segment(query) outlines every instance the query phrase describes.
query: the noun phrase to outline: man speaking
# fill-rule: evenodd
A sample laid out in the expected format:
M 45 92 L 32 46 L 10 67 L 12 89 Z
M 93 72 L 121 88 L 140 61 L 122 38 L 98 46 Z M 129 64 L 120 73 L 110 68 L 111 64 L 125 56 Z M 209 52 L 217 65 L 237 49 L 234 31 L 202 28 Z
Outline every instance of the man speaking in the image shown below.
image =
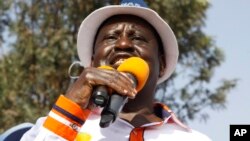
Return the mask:
M 94 11 L 84 19 L 79 29 L 77 41 L 77 49 L 80 60 L 85 68 L 77 80 L 68 90 L 64 95 L 60 95 L 47 117 L 38 118 L 36 125 L 23 136 L 22 141 L 62 141 L 66 140 L 75 141 L 167 141 L 210 141 L 210 139 L 205 135 L 189 128 L 180 122 L 175 115 L 167 106 L 160 103 L 155 103 L 154 98 L 157 85 L 168 79 L 174 70 L 178 59 L 178 46 L 175 36 L 167 23 L 154 11 L 148 7 L 144 1 L 140 0 L 123 0 L 120 5 L 112 5 L 101 8 Z M 140 71 L 135 74 L 127 70 L 120 70 L 119 67 L 132 57 L 141 58 L 148 65 L 148 74 L 140 76 Z M 93 101 L 93 91 L 103 86 L 107 96 L 107 103 L 102 107 L 96 105 Z M 139 65 L 134 65 L 131 70 L 142 68 L 142 73 L 146 70 Z M 120 104 L 117 99 L 112 99 L 113 95 L 118 96 L 121 101 Z M 107 66 L 111 69 L 102 68 L 102 66 Z M 135 81 L 139 82 L 135 86 Z M 99 123 L 104 120 L 104 124 Z M 141 87 L 139 90 L 138 85 Z

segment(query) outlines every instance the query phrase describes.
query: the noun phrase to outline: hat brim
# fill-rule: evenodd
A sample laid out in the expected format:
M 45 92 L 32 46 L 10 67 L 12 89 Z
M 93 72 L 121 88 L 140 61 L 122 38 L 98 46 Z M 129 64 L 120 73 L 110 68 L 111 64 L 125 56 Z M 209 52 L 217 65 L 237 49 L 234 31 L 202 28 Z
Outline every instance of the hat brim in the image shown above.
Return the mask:
M 83 21 L 80 26 L 77 38 L 77 50 L 79 58 L 83 65 L 87 67 L 91 65 L 91 61 L 93 50 L 93 46 L 96 33 L 99 27 L 104 21 L 110 17 L 115 15 L 126 14 L 134 15 L 140 17 L 144 19 L 153 26 L 158 33 L 162 41 L 164 50 L 166 66 L 164 74 L 158 79 L 157 84 L 159 84 L 166 80 L 174 71 L 177 63 L 178 57 L 178 47 L 177 43 L 176 38 L 172 30 L 166 22 L 154 11 L 148 8 L 140 7 L 125 6 L 115 5 L 109 5 L 111 6 L 106 6 L 96 10 L 87 16 Z

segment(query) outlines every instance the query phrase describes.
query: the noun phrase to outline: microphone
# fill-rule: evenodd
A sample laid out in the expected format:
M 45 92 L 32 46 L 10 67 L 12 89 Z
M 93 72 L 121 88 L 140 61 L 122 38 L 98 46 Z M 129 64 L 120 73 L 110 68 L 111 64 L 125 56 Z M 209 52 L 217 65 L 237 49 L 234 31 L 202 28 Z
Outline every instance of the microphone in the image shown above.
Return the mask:
M 106 86 L 102 85 L 98 85 L 100 86 L 96 86 L 96 88 L 94 88 L 94 90 L 92 94 L 92 97 L 91 97 L 94 104 L 98 106 L 103 107 L 106 105 L 107 105 L 109 98 L 108 90 L 107 90 Z M 97 68 L 106 69 L 113 69 L 112 67 L 108 66 L 101 66 Z
M 125 72 L 130 79 L 134 82 L 135 88 L 139 91 L 143 88 L 147 80 L 149 73 L 149 67 L 147 63 L 142 59 L 138 57 L 131 57 L 127 59 L 116 69 L 121 72 Z M 120 112 L 124 105 L 128 100 L 127 96 L 123 96 L 114 93 L 114 94 L 111 95 L 107 105 L 104 108 L 101 114 L 101 119 L 99 125 L 103 128 L 108 127 L 111 123 L 115 121 L 119 112 Z

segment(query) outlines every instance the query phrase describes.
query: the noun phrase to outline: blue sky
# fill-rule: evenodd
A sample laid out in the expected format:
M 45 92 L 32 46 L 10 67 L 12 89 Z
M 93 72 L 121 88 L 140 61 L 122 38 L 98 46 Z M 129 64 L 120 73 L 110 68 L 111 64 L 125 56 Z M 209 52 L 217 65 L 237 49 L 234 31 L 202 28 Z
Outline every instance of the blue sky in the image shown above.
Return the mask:
M 207 110 L 210 115 L 210 117 L 206 123 L 201 122 L 197 121 L 189 123 L 189 126 L 206 134 L 214 141 L 229 141 L 229 124 L 250 124 L 250 94 L 249 90 L 250 86 L 250 49 L 249 45 L 250 39 L 250 0 L 210 0 L 212 5 L 207 12 L 207 18 L 206 23 L 205 32 L 213 37 L 217 45 L 223 49 L 226 57 L 225 62 L 215 71 L 214 78 L 212 83 L 218 83 L 222 79 L 230 79 L 237 78 L 239 79 L 238 86 L 232 91 L 230 93 L 227 100 L 227 109 L 220 111 L 215 111 Z

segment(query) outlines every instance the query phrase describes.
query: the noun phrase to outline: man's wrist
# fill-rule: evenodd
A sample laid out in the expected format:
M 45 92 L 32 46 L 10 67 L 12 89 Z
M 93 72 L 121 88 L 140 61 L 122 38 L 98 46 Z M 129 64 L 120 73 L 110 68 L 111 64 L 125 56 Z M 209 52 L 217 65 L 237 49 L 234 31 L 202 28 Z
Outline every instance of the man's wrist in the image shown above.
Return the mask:
M 60 96 L 52 108 L 53 109 L 49 112 L 48 116 L 43 125 L 44 127 L 58 135 L 68 140 L 70 140 L 74 138 L 77 134 L 87 118 L 90 113 L 90 111 L 89 109 L 85 109 L 83 110 L 79 105 L 62 95 L 60 95 Z

